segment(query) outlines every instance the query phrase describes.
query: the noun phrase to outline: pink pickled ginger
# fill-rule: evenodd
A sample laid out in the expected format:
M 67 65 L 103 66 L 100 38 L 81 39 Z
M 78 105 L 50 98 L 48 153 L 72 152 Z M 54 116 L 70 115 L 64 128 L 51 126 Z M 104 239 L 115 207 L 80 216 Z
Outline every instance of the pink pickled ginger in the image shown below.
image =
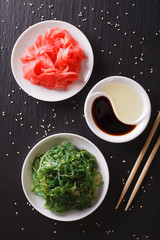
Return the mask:
M 24 78 L 30 80 L 31 84 L 39 85 L 43 86 L 49 89 L 62 88 L 67 89 L 67 86 L 77 80 L 81 71 L 81 61 L 86 57 L 82 48 L 76 40 L 64 29 L 60 29 L 57 27 L 52 29 L 47 29 L 44 35 L 45 36 L 39 35 L 33 45 L 27 48 L 27 54 L 23 55 L 20 59 L 23 64 L 23 74 Z

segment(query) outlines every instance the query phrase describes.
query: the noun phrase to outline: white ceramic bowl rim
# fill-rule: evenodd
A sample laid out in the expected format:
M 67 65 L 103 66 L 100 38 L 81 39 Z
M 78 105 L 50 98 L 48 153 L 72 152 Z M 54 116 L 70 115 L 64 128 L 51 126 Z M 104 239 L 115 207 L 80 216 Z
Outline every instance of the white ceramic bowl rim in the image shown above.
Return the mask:
M 42 140 L 35 145 L 31 150 L 27 156 L 23 164 L 21 177 L 22 183 L 22 187 L 27 199 L 32 205 L 35 209 L 45 216 L 55 220 L 64 221 L 75 221 L 83 218 L 87 216 L 97 209 L 104 199 L 108 190 L 109 182 L 109 172 L 108 167 L 106 161 L 104 157 L 100 151 L 92 142 L 85 138 L 79 135 L 68 133 L 58 133 L 60 134 L 55 134 L 48 137 Z M 101 192 L 99 197 L 92 201 L 93 205 L 89 208 L 84 209 L 83 211 L 73 210 L 67 212 L 62 214 L 54 213 L 44 208 L 45 200 L 31 192 L 32 177 L 33 175 L 31 166 L 34 159 L 40 152 L 48 151 L 53 145 L 61 143 L 64 139 L 70 141 L 79 148 L 88 150 L 94 154 L 98 163 L 99 169 L 102 175 L 102 179 L 104 183 L 101 189 Z
M 122 76 L 112 76 L 104 79 L 98 82 L 90 91 L 86 99 L 84 107 L 84 113 L 86 121 L 89 127 L 97 136 L 106 141 L 116 143 L 121 143 L 130 141 L 140 135 L 146 127 L 149 121 L 151 113 L 151 106 L 149 98 L 146 92 L 140 84 L 129 78 Z M 129 133 L 124 135 L 119 136 L 115 136 L 105 133 L 96 126 L 92 117 L 91 110 L 92 104 L 95 97 L 96 99 L 96 95 L 97 91 L 98 93 L 102 91 L 102 88 L 108 84 L 112 83 L 110 82 L 122 82 L 127 84 L 134 88 L 140 95 L 142 99 L 142 101 L 145 107 L 145 113 L 146 117 L 141 121 L 137 124 L 136 128 Z M 102 94 L 103 96 L 103 91 Z

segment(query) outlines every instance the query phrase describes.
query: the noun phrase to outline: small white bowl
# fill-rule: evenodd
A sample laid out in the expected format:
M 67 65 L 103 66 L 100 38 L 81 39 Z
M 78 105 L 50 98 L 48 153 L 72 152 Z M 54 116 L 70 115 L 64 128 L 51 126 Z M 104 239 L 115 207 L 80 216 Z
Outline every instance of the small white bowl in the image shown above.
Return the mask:
M 29 153 L 26 158 L 23 165 L 21 177 L 23 190 L 28 200 L 32 205 L 35 209 L 45 216 L 52 219 L 62 221 L 73 221 L 81 219 L 87 216 L 97 209 L 104 199 L 106 195 L 108 189 L 109 183 L 109 172 L 108 167 L 106 161 L 104 157 L 98 148 L 91 142 L 85 138 L 78 135 L 66 133 L 62 133 L 58 134 L 52 135 L 42 140 L 35 145 Z M 95 156 L 98 164 L 98 170 L 102 175 L 102 179 L 104 183 L 102 187 L 100 187 L 97 193 L 97 198 L 92 201 L 92 206 L 81 211 L 76 210 L 72 210 L 64 213 L 58 214 L 60 213 L 54 213 L 44 208 L 45 200 L 31 192 L 31 188 L 33 179 L 32 164 L 35 158 L 39 153 L 44 152 L 48 150 L 56 144 L 61 144 L 64 140 L 68 140 L 80 149 L 85 149 L 91 153 Z
M 87 123 L 90 128 L 96 135 L 102 139 L 107 141 L 110 142 L 118 143 L 127 142 L 135 138 L 141 134 L 143 132 L 147 125 L 149 121 L 151 113 L 151 106 L 149 98 L 146 92 L 142 87 L 142 86 L 133 80 L 129 78 L 122 76 L 113 76 L 106 78 L 97 83 L 91 90 L 88 95 L 85 102 L 84 109 L 85 118 Z M 130 132 L 126 134 L 122 135 L 111 135 L 104 132 L 97 127 L 93 119 L 92 114 L 92 105 L 95 99 L 101 96 L 106 96 L 110 99 L 110 100 L 112 104 L 112 99 L 108 97 L 102 90 L 106 85 L 112 83 L 112 82 L 121 83 L 127 84 L 136 90 L 140 96 L 142 100 L 143 106 L 143 112 L 140 118 L 137 122 L 134 122 L 135 125 L 136 123 L 136 127 Z
M 14 77 L 19 86 L 28 94 L 37 99 L 51 102 L 55 102 L 67 99 L 75 95 L 85 86 L 89 79 L 91 75 L 93 68 L 94 60 L 92 48 L 88 40 L 84 34 L 80 30 L 74 26 L 66 22 L 54 20 L 50 20 L 41 22 L 35 24 L 24 31 L 20 36 L 16 42 L 13 48 L 11 58 L 11 66 Z M 80 75 L 78 80 L 68 86 L 67 90 L 59 89 L 55 89 L 51 90 L 44 87 L 43 86 L 33 85 L 30 81 L 23 78 L 22 63 L 19 58 L 26 52 L 26 48 L 32 45 L 35 41 L 38 35 L 42 34 L 43 36 L 47 29 L 54 28 L 56 27 L 65 28 L 73 38 L 77 40 L 83 49 L 85 54 L 88 57 L 82 61 L 81 66 L 82 66 Z

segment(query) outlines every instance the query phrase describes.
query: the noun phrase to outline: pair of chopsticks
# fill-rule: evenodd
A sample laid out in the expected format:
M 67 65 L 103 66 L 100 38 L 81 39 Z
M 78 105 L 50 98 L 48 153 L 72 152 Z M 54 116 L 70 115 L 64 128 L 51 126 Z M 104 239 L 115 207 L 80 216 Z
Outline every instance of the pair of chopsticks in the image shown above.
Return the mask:
M 150 132 L 148 137 L 138 157 L 125 185 L 123 189 L 119 199 L 115 208 L 116 209 L 118 209 L 119 206 L 129 187 L 134 177 L 145 154 L 152 139 L 158 126 L 160 122 L 160 111 Z M 125 211 L 127 211 L 135 196 L 149 168 L 156 153 L 160 145 L 160 136 L 159 136 L 157 141 L 153 148 L 153 149 L 140 175 L 134 188 L 126 206 Z

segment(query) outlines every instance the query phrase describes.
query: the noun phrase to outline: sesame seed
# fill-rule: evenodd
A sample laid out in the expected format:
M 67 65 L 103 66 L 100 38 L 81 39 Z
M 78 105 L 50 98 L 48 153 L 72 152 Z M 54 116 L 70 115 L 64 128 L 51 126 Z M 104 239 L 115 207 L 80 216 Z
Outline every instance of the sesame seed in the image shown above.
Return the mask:
M 52 4 L 48 6 L 50 7 L 48 8 L 53 8 L 55 6 Z

